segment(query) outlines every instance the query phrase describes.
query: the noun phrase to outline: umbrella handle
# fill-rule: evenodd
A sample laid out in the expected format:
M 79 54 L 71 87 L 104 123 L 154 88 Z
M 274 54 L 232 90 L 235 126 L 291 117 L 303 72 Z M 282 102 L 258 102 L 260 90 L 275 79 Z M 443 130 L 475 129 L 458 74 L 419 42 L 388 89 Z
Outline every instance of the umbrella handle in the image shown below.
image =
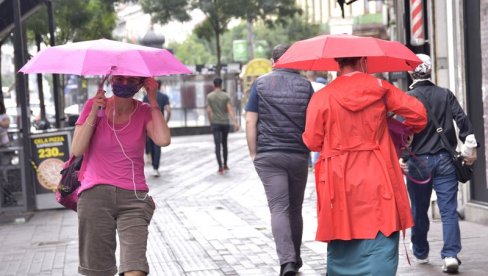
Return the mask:
M 101 90 L 103 89 L 103 86 L 105 82 L 109 76 L 109 74 L 108 74 L 106 75 L 105 75 L 99 84 L 99 85 L 98 89 Z M 104 117 L 105 113 L 103 108 L 101 107 L 99 107 L 99 109 L 97 113 L 97 116 L 100 117 Z

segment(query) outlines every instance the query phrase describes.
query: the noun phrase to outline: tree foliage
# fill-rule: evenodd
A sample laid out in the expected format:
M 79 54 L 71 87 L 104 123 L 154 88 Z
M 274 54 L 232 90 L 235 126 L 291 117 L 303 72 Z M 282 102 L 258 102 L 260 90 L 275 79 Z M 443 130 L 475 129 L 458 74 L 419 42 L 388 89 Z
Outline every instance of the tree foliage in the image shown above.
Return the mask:
M 177 20 L 183 22 L 190 20 L 190 12 L 195 9 L 199 9 L 205 14 L 206 18 L 202 23 L 195 28 L 195 32 L 199 38 L 214 42 L 216 51 L 215 52 L 217 60 L 217 74 L 220 75 L 221 59 L 221 37 L 227 30 L 228 24 L 232 18 L 240 18 L 252 23 L 259 19 L 263 20 L 267 25 L 272 26 L 276 23 L 280 23 L 297 13 L 302 11 L 295 6 L 294 0 L 140 0 L 143 11 L 151 15 L 154 22 L 158 22 L 164 24 L 172 20 Z
M 64 44 L 70 41 L 74 42 L 102 38 L 111 38 L 111 34 L 116 22 L 116 16 L 113 3 L 117 0 L 52 0 L 56 27 L 55 35 L 56 39 L 56 44 Z M 28 19 L 27 24 L 28 39 L 32 40 L 37 35 L 41 35 L 45 44 L 49 44 L 49 35 L 47 9 L 48 8 L 44 7 Z
M 168 46 L 174 53 L 176 57 L 185 64 L 193 65 L 200 64 L 216 64 L 216 56 L 209 51 L 210 43 L 203 41 L 199 40 L 195 34 L 193 34 L 187 38 L 182 44 L 174 42 L 169 44 Z
M 295 5 L 296 0 L 236 0 L 238 4 L 235 10 L 234 16 L 251 23 L 255 22 L 259 20 L 265 23 L 268 27 L 272 27 L 276 25 L 286 25 L 288 18 L 289 18 L 302 13 L 302 10 Z
M 320 34 L 322 30 L 319 25 L 308 24 L 302 16 L 295 16 L 292 18 L 288 18 L 283 24 L 277 25 L 273 28 L 269 28 L 266 23 L 259 20 L 254 25 L 254 31 L 255 41 L 266 41 L 269 48 L 266 56 L 270 57 L 272 48 L 276 45 L 282 43 L 286 43 L 290 44 L 296 41 L 312 37 Z M 174 50 L 175 55 L 186 64 L 204 64 L 215 63 L 215 49 L 213 41 L 198 40 L 195 34 L 181 44 L 173 43 L 169 47 Z M 222 35 L 221 43 L 222 51 L 222 63 L 230 63 L 234 62 L 233 57 L 233 41 L 245 39 L 248 33 L 247 23 L 243 22 Z M 186 50 L 188 49 L 203 49 L 198 51 L 202 57 L 195 57 L 198 50 Z M 185 50 L 180 50 L 181 47 Z

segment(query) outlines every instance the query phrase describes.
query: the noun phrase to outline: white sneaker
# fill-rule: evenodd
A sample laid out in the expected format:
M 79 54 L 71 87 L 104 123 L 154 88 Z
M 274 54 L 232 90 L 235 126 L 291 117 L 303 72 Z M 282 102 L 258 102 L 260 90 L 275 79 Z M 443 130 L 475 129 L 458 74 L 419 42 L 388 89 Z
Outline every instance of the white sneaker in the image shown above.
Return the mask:
M 415 262 L 419 264 L 428 264 L 430 260 L 429 259 L 428 257 L 421 259 L 416 257 L 413 253 L 413 244 L 414 243 L 410 242 L 410 249 L 414 258 Z
M 420 264 L 428 264 L 429 262 L 430 261 L 428 257 L 427 257 L 423 259 L 418 258 L 414 257 L 417 263 Z
M 442 262 L 442 271 L 445 272 L 450 273 L 454 273 L 458 272 L 459 265 L 459 261 L 454 257 L 445 257 Z
M 153 172 L 153 176 L 155 177 L 159 177 L 160 175 L 159 171 L 156 169 L 154 169 Z

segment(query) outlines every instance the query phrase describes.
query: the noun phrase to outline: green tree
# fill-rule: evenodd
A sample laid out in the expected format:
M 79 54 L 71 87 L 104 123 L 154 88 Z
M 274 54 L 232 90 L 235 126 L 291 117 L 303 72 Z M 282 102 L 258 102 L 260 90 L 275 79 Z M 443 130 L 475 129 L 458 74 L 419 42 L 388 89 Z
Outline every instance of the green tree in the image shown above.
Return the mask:
M 254 33 L 256 40 L 266 41 L 269 47 L 267 54 L 269 58 L 271 55 L 271 49 L 276 45 L 282 43 L 286 43 L 290 44 L 296 41 L 316 36 L 322 32 L 319 25 L 310 24 L 301 16 L 297 15 L 292 18 L 288 18 L 283 25 L 279 24 L 272 28 L 267 27 L 265 23 L 260 20 L 254 24 Z M 169 46 L 174 52 L 177 57 L 186 64 L 216 64 L 214 41 L 209 41 L 198 39 L 197 35 L 193 34 L 182 43 L 173 42 Z M 249 31 L 246 22 L 242 23 L 230 29 L 222 35 L 221 43 L 222 53 L 221 59 L 222 63 L 230 63 L 234 62 L 233 57 L 233 41 L 244 39 L 247 37 Z
M 216 57 L 209 50 L 209 43 L 202 43 L 195 34 L 190 35 L 182 44 L 174 42 L 169 44 L 168 48 L 173 50 L 176 57 L 185 64 L 216 64 Z
M 264 23 L 267 27 L 272 28 L 278 25 L 285 26 L 289 18 L 302 14 L 302 10 L 295 5 L 296 0 L 239 0 L 241 3 L 242 10 L 237 11 L 236 17 L 240 18 L 247 22 L 247 37 L 249 58 L 254 58 L 253 47 L 255 41 L 255 37 L 253 29 L 255 23 L 259 21 Z
M 116 16 L 113 3 L 117 0 L 72 0 L 68 1 L 62 0 L 52 0 L 56 27 L 55 36 L 56 40 L 56 44 L 64 44 L 70 41 L 74 42 L 102 38 L 111 38 L 111 34 L 116 24 Z M 27 29 L 29 41 L 41 39 L 45 44 L 49 44 L 47 8 L 43 7 L 27 20 Z
M 206 15 L 206 19 L 201 24 L 195 28 L 195 32 L 199 38 L 202 38 L 208 41 L 212 41 L 212 36 L 215 40 L 217 60 L 217 74 L 220 75 L 221 61 L 220 38 L 221 34 L 225 32 L 228 24 L 233 15 L 234 5 L 236 0 L 140 0 L 140 2 L 144 12 L 151 14 L 153 21 L 165 24 L 171 20 L 177 20 L 182 22 L 190 20 L 190 10 L 199 9 Z
M 221 35 L 226 32 L 229 21 L 233 18 L 240 18 L 245 20 L 252 25 L 257 19 L 262 19 L 268 25 L 272 25 L 276 22 L 280 22 L 288 17 L 300 12 L 301 10 L 295 7 L 294 0 L 140 0 L 143 11 L 151 15 L 154 22 L 158 22 L 163 24 L 173 20 L 177 20 L 182 22 L 190 20 L 190 10 L 199 9 L 206 15 L 206 19 L 199 25 L 195 28 L 195 32 L 199 38 L 203 38 L 209 42 L 214 41 L 217 63 L 217 75 L 220 75 L 221 62 Z
M 276 45 L 282 43 L 291 44 L 296 41 L 316 36 L 320 34 L 321 32 L 320 26 L 308 23 L 301 15 L 297 15 L 286 19 L 283 23 L 277 24 L 272 28 L 269 28 L 267 24 L 259 19 L 254 25 L 253 30 L 256 41 L 261 40 L 266 41 L 270 48 L 266 56 L 270 57 L 272 48 Z M 233 40 L 244 39 L 248 36 L 249 29 L 247 27 L 246 23 L 243 23 L 231 29 L 222 36 L 222 60 L 227 63 L 233 61 L 232 48 L 232 44 Z
M 111 38 L 111 34 L 116 22 L 116 16 L 113 4 L 115 0 L 72 0 L 68 1 L 60 0 L 52 0 L 52 5 L 56 27 L 55 32 L 55 43 L 59 45 L 71 41 L 75 42 L 100 38 Z M 34 41 L 39 52 L 42 44 L 50 45 L 49 35 L 48 14 L 47 7 L 44 6 L 26 21 L 26 26 L 28 41 Z M 44 93 L 42 89 L 42 77 L 38 74 L 38 86 L 41 114 L 41 119 L 45 119 Z

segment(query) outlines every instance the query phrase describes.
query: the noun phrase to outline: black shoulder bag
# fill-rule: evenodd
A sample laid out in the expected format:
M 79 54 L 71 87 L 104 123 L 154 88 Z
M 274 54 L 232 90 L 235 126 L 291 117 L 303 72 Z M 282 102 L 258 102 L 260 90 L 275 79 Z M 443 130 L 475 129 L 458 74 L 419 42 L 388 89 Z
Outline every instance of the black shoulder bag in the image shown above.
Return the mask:
M 445 147 L 447 147 L 452 156 L 454 165 L 455 165 L 458 181 L 464 183 L 472 179 L 473 170 L 473 166 L 465 164 L 463 156 L 457 151 L 452 149 L 446 136 L 445 136 L 443 128 L 440 125 L 437 119 L 433 116 L 429 116 L 432 120 L 436 128 L 436 132 L 440 135 L 442 141 Z M 426 105 L 430 111 L 431 109 L 429 102 L 422 97 Z

